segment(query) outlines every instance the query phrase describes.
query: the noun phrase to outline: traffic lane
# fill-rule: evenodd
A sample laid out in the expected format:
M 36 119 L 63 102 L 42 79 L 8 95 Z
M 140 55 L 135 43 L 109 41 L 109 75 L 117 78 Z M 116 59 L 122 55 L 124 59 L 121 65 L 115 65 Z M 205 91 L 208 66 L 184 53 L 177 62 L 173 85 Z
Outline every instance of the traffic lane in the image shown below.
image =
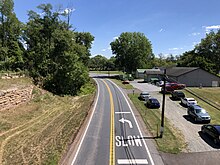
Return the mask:
M 119 164 L 127 163 L 132 164 L 154 164 L 141 132 L 136 120 L 135 122 L 135 119 L 133 113 L 128 103 L 128 102 L 120 90 L 112 83 L 108 83 L 113 95 L 114 100 L 115 118 L 115 135 L 116 157 L 116 162 Z
M 99 87 L 99 95 L 97 105 L 87 132 L 84 139 L 75 162 L 76 165 L 81 164 L 91 165 L 98 164 L 107 165 L 109 161 L 109 150 L 110 124 L 109 126 L 110 120 L 110 108 L 109 95 L 106 87 L 102 80 L 96 79 L 96 81 Z

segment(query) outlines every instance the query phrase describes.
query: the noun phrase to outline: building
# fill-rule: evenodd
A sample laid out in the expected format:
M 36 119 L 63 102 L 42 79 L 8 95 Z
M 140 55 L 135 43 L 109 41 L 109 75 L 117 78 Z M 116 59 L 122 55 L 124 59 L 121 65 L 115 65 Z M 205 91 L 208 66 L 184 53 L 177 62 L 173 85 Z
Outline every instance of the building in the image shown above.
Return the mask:
M 167 71 L 167 76 L 171 79 L 178 82 L 186 84 L 186 86 L 191 87 L 201 87 L 199 86 L 208 87 L 218 87 L 220 84 L 220 77 L 211 73 L 208 72 L 198 67 L 173 67 L 171 68 L 167 68 L 166 73 Z
M 152 69 L 137 69 L 136 74 L 136 78 L 140 79 L 144 79 L 144 81 L 149 82 L 150 82 L 151 79 L 154 78 L 152 79 L 156 78 L 160 78 L 160 74 L 162 73 L 160 69 L 158 68 L 154 69 L 154 68 Z
M 147 69 L 137 69 L 135 75 L 137 79 L 144 79 L 145 75 L 145 70 Z
M 170 81 L 182 83 L 189 87 L 201 87 L 199 86 L 208 87 L 219 87 L 220 85 L 220 77 L 204 70 L 198 67 L 169 67 L 171 68 L 166 68 L 166 73 Z M 143 81 L 149 82 L 153 79 L 159 78 L 157 79 L 162 79 L 164 72 L 164 68 L 159 68 L 161 69 L 138 69 L 136 72 L 136 78 L 140 78 L 145 80 Z

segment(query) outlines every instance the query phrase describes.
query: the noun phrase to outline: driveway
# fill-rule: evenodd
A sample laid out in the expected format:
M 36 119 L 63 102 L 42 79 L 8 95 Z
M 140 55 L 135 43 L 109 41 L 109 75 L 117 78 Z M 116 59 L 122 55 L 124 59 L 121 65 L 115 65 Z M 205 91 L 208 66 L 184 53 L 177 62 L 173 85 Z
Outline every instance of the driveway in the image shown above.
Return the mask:
M 173 101 L 170 97 L 170 95 L 166 95 L 165 104 L 165 116 L 168 118 L 172 125 L 174 125 L 177 129 L 181 131 L 184 137 L 187 144 L 188 144 L 186 150 L 182 152 L 199 152 L 216 151 L 220 151 L 220 146 L 214 144 L 210 139 L 205 136 L 200 132 L 202 124 L 195 124 L 187 115 L 187 108 L 186 108 L 181 105 L 180 106 L 180 101 Z M 146 83 L 137 83 L 140 81 L 134 81 L 129 83 L 134 86 L 133 87 L 138 89 L 141 91 L 148 91 L 151 95 L 152 96 L 158 99 L 161 104 L 162 102 L 162 94 L 158 92 L 160 91 L 160 87 L 158 87 L 154 85 Z

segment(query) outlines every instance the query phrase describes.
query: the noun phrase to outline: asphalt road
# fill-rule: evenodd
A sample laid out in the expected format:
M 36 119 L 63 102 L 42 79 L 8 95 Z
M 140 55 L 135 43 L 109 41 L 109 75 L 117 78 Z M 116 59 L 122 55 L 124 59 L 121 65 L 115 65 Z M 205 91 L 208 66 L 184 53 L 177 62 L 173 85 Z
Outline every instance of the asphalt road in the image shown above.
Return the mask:
M 153 165 L 155 164 L 149 151 L 149 148 L 147 147 L 145 138 L 143 135 L 130 105 L 120 88 L 119 88 L 111 81 L 106 79 L 96 78 L 98 88 L 97 99 L 93 113 L 83 136 L 81 139 L 74 157 L 70 165 L 103 165 L 107 164 L 111 165 L 118 164 L 143 164 Z

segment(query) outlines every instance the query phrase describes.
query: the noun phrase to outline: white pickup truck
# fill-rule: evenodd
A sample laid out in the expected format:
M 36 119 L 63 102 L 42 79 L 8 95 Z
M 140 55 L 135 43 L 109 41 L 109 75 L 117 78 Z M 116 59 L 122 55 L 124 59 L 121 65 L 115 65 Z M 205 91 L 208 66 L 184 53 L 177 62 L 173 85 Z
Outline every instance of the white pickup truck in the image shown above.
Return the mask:
M 188 107 L 190 105 L 195 104 L 193 105 L 197 104 L 197 101 L 193 98 L 181 98 L 181 104 L 187 106 Z

